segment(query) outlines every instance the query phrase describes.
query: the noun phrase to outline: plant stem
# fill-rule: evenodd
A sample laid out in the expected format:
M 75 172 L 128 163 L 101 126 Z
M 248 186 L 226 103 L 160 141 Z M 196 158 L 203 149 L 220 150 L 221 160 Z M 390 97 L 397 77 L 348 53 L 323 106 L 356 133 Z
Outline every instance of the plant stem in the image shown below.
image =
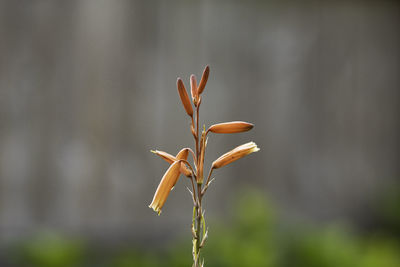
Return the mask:
M 213 172 L 214 168 L 210 168 L 210 169 L 207 180 L 206 181 L 205 186 L 203 188 L 201 192 L 201 196 L 203 196 L 208 188 L 209 184 L 210 184 L 210 180 L 212 172 Z
M 195 232 L 196 234 L 194 238 L 193 247 L 194 255 L 193 253 L 194 259 L 193 257 L 194 263 L 194 267 L 200 267 L 200 252 L 201 248 L 200 245 L 202 240 L 201 239 L 202 219 L 204 220 L 201 202 L 202 202 L 201 189 L 201 184 L 197 184 L 197 190 L 198 196 L 197 194 L 196 221 L 196 227 Z
M 197 159 L 199 158 L 199 154 L 200 152 L 198 147 L 199 133 L 199 106 L 201 105 L 198 105 L 196 109 L 196 136 L 197 134 L 196 143 L 196 155 Z
M 190 181 L 191 179 L 191 181 L 193 193 L 193 199 L 195 206 L 196 204 L 196 200 L 197 202 L 196 198 L 197 200 L 195 187 L 194 182 L 193 180 L 196 178 L 191 177 Z
M 201 231 L 205 226 L 203 215 L 202 206 L 202 195 L 203 197 L 202 188 L 202 184 L 197 182 L 197 190 L 195 190 L 195 186 L 192 179 L 192 184 L 195 203 L 194 204 L 194 211 L 192 224 L 193 238 L 193 267 L 200 267 L 200 256 L 201 244 L 204 243 L 202 239 L 203 239 L 205 234 L 201 235 Z M 199 150 L 199 106 L 201 105 L 197 105 L 195 114 L 195 118 L 196 128 L 195 127 L 196 135 L 194 136 L 195 140 L 196 150 L 196 155 L 195 162 L 197 173 L 196 180 L 200 177 L 197 177 L 200 172 L 199 168 L 200 162 L 199 156 L 201 152 Z M 192 126 L 193 124 L 193 117 L 192 119 Z

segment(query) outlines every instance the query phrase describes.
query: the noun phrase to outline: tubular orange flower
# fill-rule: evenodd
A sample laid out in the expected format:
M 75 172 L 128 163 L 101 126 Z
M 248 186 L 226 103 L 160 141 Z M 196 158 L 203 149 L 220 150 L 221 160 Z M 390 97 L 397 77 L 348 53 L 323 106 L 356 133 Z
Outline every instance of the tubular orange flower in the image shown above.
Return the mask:
M 195 106 L 197 107 L 198 101 L 198 90 L 197 85 L 196 76 L 192 74 L 190 77 L 191 93 L 192 99 Z
M 156 191 L 152 201 L 149 207 L 159 214 L 161 213 L 161 210 L 169 194 L 173 187 L 176 183 L 179 177 L 180 173 L 181 162 L 180 161 L 176 161 L 171 165 L 165 173 L 161 180 L 161 181 Z
M 216 124 L 212 125 L 208 130 L 214 133 L 221 133 L 225 134 L 230 133 L 236 133 L 245 132 L 251 130 L 254 126 L 253 124 L 241 121 L 234 121 L 232 122 L 228 122 Z
M 183 82 L 179 77 L 177 80 L 177 84 L 178 92 L 180 96 L 182 103 L 188 115 L 191 117 L 193 116 L 193 110 L 190 100 Z
M 206 84 L 208 80 L 209 74 L 210 69 L 208 65 L 207 65 L 204 70 L 203 73 L 201 80 L 199 84 L 198 91 L 198 95 L 199 95 L 204 91 Z
M 187 160 L 189 149 L 187 148 L 183 148 L 176 156 L 176 157 L 166 152 L 155 150 L 151 150 L 151 152 L 159 156 L 169 163 L 171 164 L 178 160 Z M 192 177 L 192 173 L 188 168 L 185 163 L 181 162 L 181 173 L 188 177 Z
M 212 168 L 215 169 L 225 166 L 249 154 L 255 152 L 259 151 L 259 149 L 255 143 L 254 142 L 250 142 L 239 146 L 232 150 L 224 154 L 212 163 Z

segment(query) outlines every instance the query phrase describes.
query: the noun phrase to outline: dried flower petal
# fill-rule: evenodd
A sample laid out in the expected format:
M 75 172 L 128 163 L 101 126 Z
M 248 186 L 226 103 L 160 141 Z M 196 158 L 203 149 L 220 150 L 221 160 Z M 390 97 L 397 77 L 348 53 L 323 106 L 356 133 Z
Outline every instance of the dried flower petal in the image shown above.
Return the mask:
M 179 77 L 177 80 L 177 84 L 178 92 L 180 96 L 182 103 L 188 115 L 191 117 L 193 116 L 193 109 L 190 100 L 183 82 Z
M 180 167 L 181 162 L 177 161 L 171 165 L 165 173 L 161 180 L 161 181 L 156 191 L 152 201 L 149 207 L 159 214 L 161 213 L 161 210 L 169 194 L 173 187 L 176 183 L 179 177 L 180 173 Z
M 228 122 L 216 124 L 212 125 L 208 130 L 214 133 L 221 133 L 225 134 L 230 133 L 238 133 L 247 131 L 251 130 L 254 126 L 253 124 L 241 121 L 234 121 L 232 122 Z
M 231 163 L 251 153 L 259 151 L 259 149 L 255 143 L 254 142 L 250 142 L 239 146 L 232 150 L 219 157 L 218 159 L 213 162 L 212 167 L 212 168 L 216 169 L 222 167 Z
M 210 69 L 208 65 L 207 65 L 204 70 L 203 73 L 201 80 L 198 87 L 198 95 L 202 94 L 203 90 L 204 91 L 206 84 L 208 80 L 209 74 Z

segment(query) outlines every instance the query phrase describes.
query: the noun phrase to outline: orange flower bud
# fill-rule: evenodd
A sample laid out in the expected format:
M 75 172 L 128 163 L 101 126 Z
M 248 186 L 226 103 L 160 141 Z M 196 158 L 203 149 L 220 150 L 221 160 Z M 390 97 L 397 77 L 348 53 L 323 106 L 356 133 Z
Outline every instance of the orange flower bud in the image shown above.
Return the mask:
M 224 166 L 229 164 L 251 153 L 259 151 L 259 149 L 255 143 L 254 142 L 250 142 L 248 143 L 247 143 L 237 147 L 221 156 L 216 160 L 212 163 L 212 168 L 217 169 Z
M 177 84 L 178 92 L 180 96 L 182 103 L 188 115 L 191 117 L 193 116 L 193 109 L 190 100 L 183 82 L 179 77 L 177 80 Z
M 201 80 L 199 84 L 198 91 L 198 95 L 199 95 L 204 91 L 206 84 L 208 80 L 209 74 L 210 69 L 208 65 L 207 65 L 204 70 L 203 73 Z
M 176 183 L 179 177 L 180 173 L 181 162 L 177 161 L 171 165 L 165 173 L 161 180 L 161 181 L 156 191 L 152 201 L 149 207 L 159 214 L 161 213 L 161 210 L 169 194 L 173 187 Z
M 248 131 L 254 127 L 254 125 L 250 123 L 239 121 L 234 121 L 232 122 L 228 122 L 216 124 L 212 125 L 208 130 L 214 133 L 224 133 L 222 134 L 231 133 L 238 133 Z
M 191 92 L 192 99 L 195 106 L 197 106 L 198 102 L 198 92 L 197 83 L 195 75 L 192 74 L 190 78 Z

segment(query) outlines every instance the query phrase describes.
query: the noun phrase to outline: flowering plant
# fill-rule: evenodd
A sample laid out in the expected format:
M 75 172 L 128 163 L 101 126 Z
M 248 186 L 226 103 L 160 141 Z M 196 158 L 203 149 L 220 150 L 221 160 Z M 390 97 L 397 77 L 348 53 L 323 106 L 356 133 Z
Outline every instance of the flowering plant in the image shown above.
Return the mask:
M 199 132 L 199 110 L 202 100 L 202 94 L 205 88 L 209 75 L 209 66 L 205 66 L 201 80 L 198 86 L 195 75 L 191 75 L 190 79 L 192 104 L 182 79 L 178 78 L 177 83 L 178 92 L 187 115 L 191 118 L 191 132 L 195 141 L 195 152 L 190 148 L 184 148 L 180 150 L 178 154 L 174 156 L 165 152 L 156 150 L 152 152 L 159 156 L 171 164 L 162 178 L 149 207 L 159 214 L 170 192 L 177 182 L 181 174 L 185 175 L 191 182 L 192 190 L 189 189 L 193 202 L 192 234 L 193 238 L 193 266 L 196 267 L 204 266 L 204 260 L 200 264 L 200 252 L 208 236 L 202 205 L 202 200 L 206 192 L 212 181 L 211 177 L 213 170 L 220 168 L 233 162 L 251 153 L 260 150 L 254 142 L 250 142 L 237 147 L 221 156 L 213 162 L 210 168 L 205 183 L 204 180 L 204 162 L 205 152 L 207 145 L 207 136 L 209 132 L 219 134 L 238 133 L 248 131 L 255 126 L 250 123 L 239 121 L 235 121 L 215 124 L 211 126 L 206 131 L 204 126 L 200 135 Z M 189 152 L 192 156 L 193 160 L 193 167 L 188 161 Z

